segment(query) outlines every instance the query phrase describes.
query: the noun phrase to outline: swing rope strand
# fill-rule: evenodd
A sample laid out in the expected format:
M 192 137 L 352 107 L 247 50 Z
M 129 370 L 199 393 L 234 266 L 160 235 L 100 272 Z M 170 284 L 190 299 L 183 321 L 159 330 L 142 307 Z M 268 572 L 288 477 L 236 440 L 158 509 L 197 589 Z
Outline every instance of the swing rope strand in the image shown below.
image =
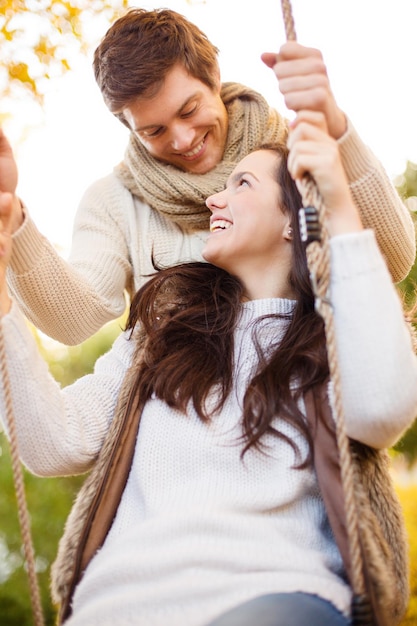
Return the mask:
M 12 398 L 4 340 L 2 324 L 0 319 L 0 370 L 3 383 L 6 413 L 6 418 L 9 434 L 9 443 L 12 469 L 17 502 L 18 514 L 25 558 L 26 562 L 33 616 L 35 626 L 44 626 L 44 620 L 37 576 L 34 550 L 30 526 L 30 520 L 25 493 L 24 480 L 22 466 L 20 462 L 18 450 L 16 427 L 14 418 Z
M 352 574 L 352 586 L 356 596 L 361 597 L 365 594 L 365 584 L 359 534 L 357 511 L 354 488 L 354 473 L 348 436 L 346 432 L 343 406 L 341 394 L 341 384 L 336 343 L 334 317 L 328 297 L 328 291 L 330 279 L 330 250 L 327 230 L 325 226 L 325 216 L 326 210 L 323 202 L 316 190 L 312 181 L 308 181 L 303 199 L 304 206 L 315 206 L 317 210 L 321 229 L 321 241 L 312 241 L 306 249 L 307 262 L 312 280 L 316 310 L 324 320 L 327 352 L 330 376 L 333 387 L 333 395 L 332 412 L 335 420 L 337 445 L 339 453 L 340 468 L 345 500 L 346 524 L 349 544 Z
M 354 488 L 354 471 L 351 456 L 349 441 L 346 431 L 341 393 L 341 384 L 336 345 L 334 320 L 331 305 L 328 299 L 328 295 L 330 280 L 330 253 L 328 232 L 325 226 L 325 220 L 326 212 L 325 207 L 314 181 L 309 175 L 302 180 L 301 193 L 304 207 L 312 206 L 317 208 L 321 240 L 310 242 L 306 249 L 307 261 L 313 290 L 315 297 L 316 310 L 324 320 L 327 351 L 330 375 L 333 386 L 333 404 L 332 409 L 336 427 L 336 436 L 340 460 L 341 475 L 344 493 L 352 574 L 351 584 L 355 595 L 358 599 L 364 598 L 366 590 L 359 534 L 359 528 Z M 287 40 L 296 40 L 295 28 L 290 0 L 281 0 L 283 18 Z

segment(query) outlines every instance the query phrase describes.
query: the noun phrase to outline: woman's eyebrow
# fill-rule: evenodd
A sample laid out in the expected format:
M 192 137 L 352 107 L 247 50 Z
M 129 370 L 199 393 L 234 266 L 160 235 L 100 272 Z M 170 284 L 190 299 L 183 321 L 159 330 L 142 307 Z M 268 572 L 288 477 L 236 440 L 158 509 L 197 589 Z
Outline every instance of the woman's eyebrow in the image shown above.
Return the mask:
M 259 181 L 258 177 L 252 172 L 250 171 L 243 171 L 241 172 L 237 172 L 229 177 L 226 183 L 226 186 L 237 183 L 238 182 L 245 176 L 249 175 L 254 178 L 258 183 Z

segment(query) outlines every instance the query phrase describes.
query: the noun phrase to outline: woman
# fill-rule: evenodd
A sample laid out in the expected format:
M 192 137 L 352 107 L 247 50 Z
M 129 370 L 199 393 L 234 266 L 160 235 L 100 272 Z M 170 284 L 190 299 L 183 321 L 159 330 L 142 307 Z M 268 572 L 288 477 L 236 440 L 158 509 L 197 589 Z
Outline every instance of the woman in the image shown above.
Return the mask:
M 329 378 L 322 319 L 316 314 L 297 218 L 300 200 L 296 184 L 308 171 L 315 179 L 327 208 L 327 226 L 331 239 L 331 292 L 348 437 L 374 448 L 390 447 L 413 421 L 417 407 L 417 362 L 398 298 L 372 232 L 364 230 L 348 188 L 335 141 L 329 137 L 321 114 L 301 111 L 290 129 L 288 171 L 285 150 L 264 149 L 249 155 L 236 166 L 223 191 L 206 200 L 211 212 L 211 233 L 203 250 L 207 264 L 188 264 L 158 272 L 133 299 L 127 331 L 118 338 L 111 351 L 97 362 L 94 373 L 61 390 L 49 375 L 15 305 L 9 300 L 3 275 L 11 252 L 6 223 L 1 239 L 1 306 L 21 457 L 30 470 L 40 475 L 61 475 L 85 472 L 94 465 L 115 414 L 119 395 L 127 371 L 137 404 L 144 405 L 131 468 L 112 526 L 100 550 L 93 555 L 75 589 L 68 626 L 118 624 L 202 626 L 207 624 L 346 625 L 351 623 L 351 593 L 343 560 L 330 527 L 313 464 L 312 434 L 305 420 L 305 395 Z

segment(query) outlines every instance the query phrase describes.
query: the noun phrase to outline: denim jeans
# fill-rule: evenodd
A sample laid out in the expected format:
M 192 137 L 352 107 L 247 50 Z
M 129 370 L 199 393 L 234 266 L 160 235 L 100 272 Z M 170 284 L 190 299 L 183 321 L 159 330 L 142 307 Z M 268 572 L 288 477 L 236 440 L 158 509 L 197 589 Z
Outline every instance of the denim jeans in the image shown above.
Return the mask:
M 316 596 L 298 592 L 296 593 L 280 593 L 261 596 L 237 606 L 211 622 L 206 626 L 349 626 L 350 620 L 338 611 L 331 603 Z

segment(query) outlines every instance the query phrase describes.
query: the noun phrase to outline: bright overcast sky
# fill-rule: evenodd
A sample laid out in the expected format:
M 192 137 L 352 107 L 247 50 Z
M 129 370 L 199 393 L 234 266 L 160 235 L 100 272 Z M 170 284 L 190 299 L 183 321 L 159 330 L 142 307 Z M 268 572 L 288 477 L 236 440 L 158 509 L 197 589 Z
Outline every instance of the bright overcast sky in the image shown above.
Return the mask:
M 298 42 L 322 49 L 337 102 L 349 116 L 365 141 L 380 159 L 392 178 L 404 171 L 407 159 L 417 163 L 417 0 L 292 0 Z M 91 70 L 91 60 L 80 59 L 78 68 L 59 83 L 47 98 L 44 125 L 31 131 L 24 143 L 15 147 L 20 170 L 19 191 L 40 229 L 65 253 L 69 247 L 74 214 L 83 191 L 95 179 L 108 173 L 122 158 L 128 132 L 105 108 Z M 220 50 L 220 64 L 223 80 L 241 82 L 261 92 L 271 104 L 287 115 L 273 74 L 259 59 L 263 51 L 277 51 L 285 39 L 280 0 L 195 0 L 191 5 L 184 0 L 166 0 L 166 2 L 138 2 L 134 5 L 146 8 L 169 7 L 185 15 L 199 26 Z M 18 135 L 20 121 L 17 113 L 12 125 L 6 126 L 12 139 Z

